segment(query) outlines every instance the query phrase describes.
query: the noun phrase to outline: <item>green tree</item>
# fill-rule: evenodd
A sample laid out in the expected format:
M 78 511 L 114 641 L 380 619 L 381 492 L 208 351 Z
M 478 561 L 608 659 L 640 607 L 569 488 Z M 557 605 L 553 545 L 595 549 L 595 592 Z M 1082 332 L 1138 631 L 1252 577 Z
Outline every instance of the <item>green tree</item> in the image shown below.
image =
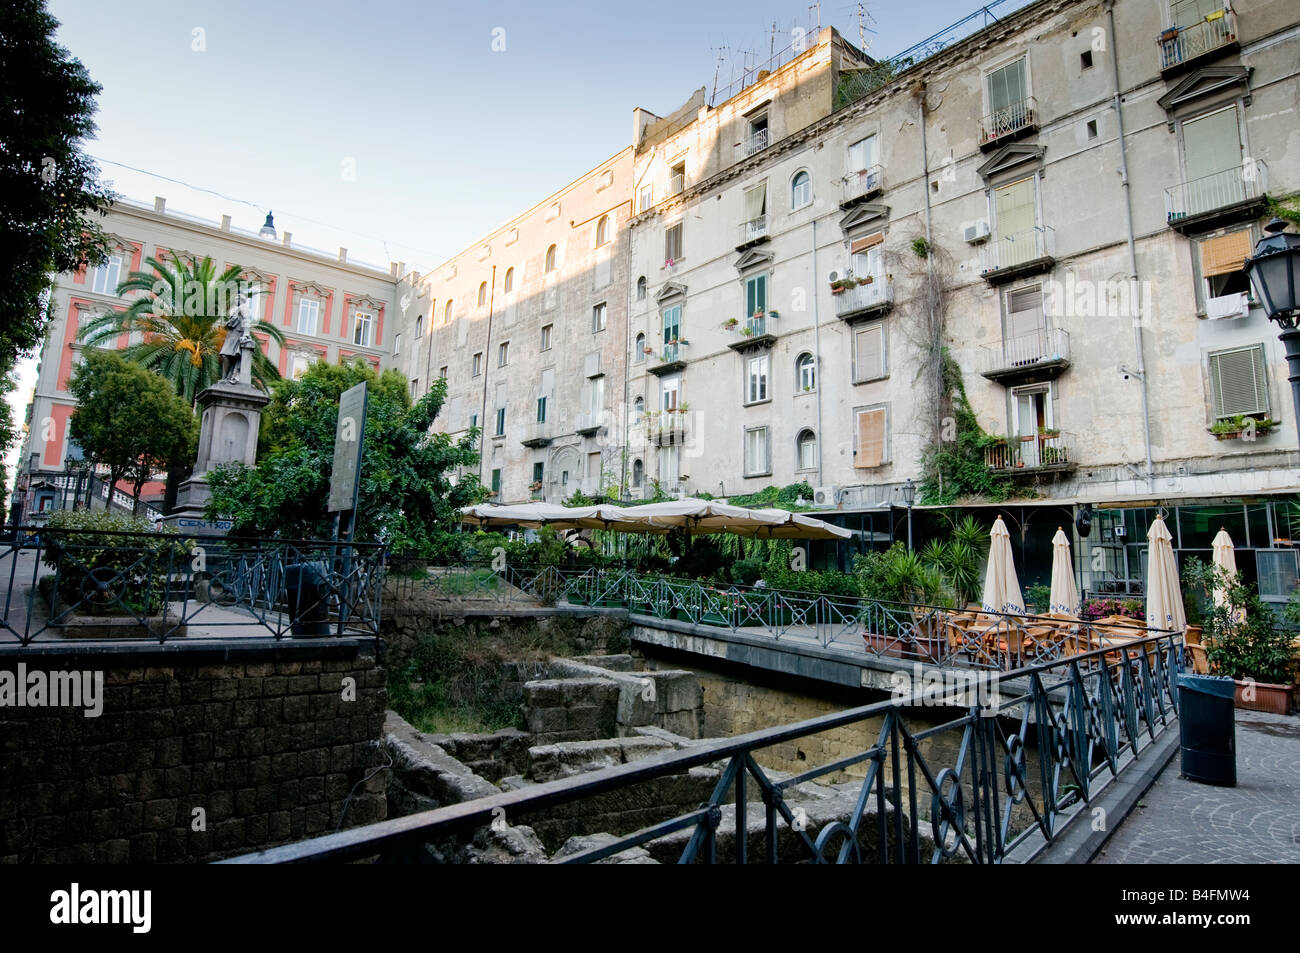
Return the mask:
M 403 376 L 393 369 L 378 375 L 359 359 L 340 367 L 317 362 L 298 381 L 278 380 L 263 420 L 261 442 L 264 449 L 255 468 L 232 463 L 215 469 L 207 475 L 212 490 L 208 518 L 233 520 L 235 534 L 292 538 L 324 538 L 332 532 L 332 515 L 326 511 L 339 399 L 344 390 L 364 381 L 369 393 L 355 538 L 363 540 L 386 534 L 396 552 L 428 552 L 457 521 L 459 508 L 481 500 L 485 493 L 475 476 L 463 472 L 477 465 L 477 429 L 458 441 L 430 430 L 445 401 L 445 382 L 437 380 L 429 393 L 412 405 Z
M 91 350 L 69 383 L 69 390 L 79 403 L 68 424 L 71 438 L 94 465 L 108 467 L 111 486 L 124 479 L 133 485 L 133 513 L 138 512 L 141 489 L 154 473 L 192 455 L 197 433 L 197 421 L 189 405 L 176 395 L 165 380 L 113 352 Z
M 197 395 L 220 379 L 220 351 L 227 333 L 226 322 L 240 291 L 242 267 L 234 264 L 219 275 L 212 260 L 206 257 L 200 262 L 186 258 L 165 263 L 152 256 L 145 261 L 153 272 L 134 271 L 118 285 L 117 293 L 140 292 L 124 310 L 107 313 L 87 323 L 79 336 L 88 347 L 111 341 L 124 333 L 141 332 L 142 338 L 122 351 L 123 357 L 163 376 L 180 396 L 192 405 Z M 269 383 L 279 379 L 278 371 L 259 347 L 254 356 L 252 371 L 253 381 L 266 389 Z M 263 320 L 254 323 L 253 333 L 265 335 L 283 347 L 285 340 L 282 332 L 271 323 Z
M 49 322 L 48 300 L 49 276 L 103 260 L 106 244 L 102 229 L 88 216 L 106 211 L 114 196 L 98 180 L 98 169 L 80 149 L 80 142 L 94 131 L 95 96 L 101 91 L 80 62 L 53 41 L 58 22 L 46 10 L 44 0 L 13 0 L 0 7 L 0 193 L 0 372 L 9 372 L 19 356 L 40 345 Z

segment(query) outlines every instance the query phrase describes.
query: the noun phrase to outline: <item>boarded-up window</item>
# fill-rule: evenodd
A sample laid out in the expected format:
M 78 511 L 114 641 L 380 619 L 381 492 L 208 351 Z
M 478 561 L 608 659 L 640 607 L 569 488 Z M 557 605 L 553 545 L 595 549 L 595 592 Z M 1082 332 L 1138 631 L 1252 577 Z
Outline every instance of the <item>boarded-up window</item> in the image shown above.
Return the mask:
M 859 411 L 857 417 L 857 445 L 853 465 L 857 468 L 876 468 L 886 461 L 885 445 L 886 429 L 886 409 L 881 407 Z
M 876 379 L 885 376 L 884 325 L 879 323 L 856 330 L 854 334 L 854 380 L 858 382 Z
M 1202 275 L 1207 278 L 1218 275 L 1243 271 L 1244 260 L 1252 255 L 1251 232 L 1247 229 L 1207 240 L 1201 244 Z
M 1216 419 L 1237 415 L 1264 414 L 1268 412 L 1269 405 L 1263 344 L 1214 352 L 1209 355 L 1209 371 L 1213 412 Z

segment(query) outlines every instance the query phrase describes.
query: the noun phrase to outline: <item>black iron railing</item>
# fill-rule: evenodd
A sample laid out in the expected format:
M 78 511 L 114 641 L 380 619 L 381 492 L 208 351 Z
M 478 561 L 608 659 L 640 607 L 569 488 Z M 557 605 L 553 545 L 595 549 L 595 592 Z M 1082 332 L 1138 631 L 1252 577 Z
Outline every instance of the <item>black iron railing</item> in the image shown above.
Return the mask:
M 424 844 L 471 836 L 481 826 L 517 824 L 544 810 L 623 790 L 635 799 L 637 786 L 706 765 L 720 765 L 721 775 L 705 803 L 632 833 L 620 833 L 598 848 L 564 858 L 565 863 L 591 862 L 689 830 L 677 858 L 680 863 L 752 860 L 810 862 L 938 863 L 955 859 L 988 864 L 1033 854 L 1056 840 L 1065 826 L 1078 819 L 1106 786 L 1145 757 L 1172 726 L 1177 712 L 1176 676 L 1182 669 L 1181 639 L 1156 634 L 1116 650 L 1104 649 L 1007 673 L 961 715 L 937 727 L 913 728 L 903 713 L 904 706 L 935 702 L 913 692 L 899 698 L 729 739 L 702 742 L 667 755 L 486 797 L 235 858 L 235 864 L 414 859 L 424 854 Z M 786 778 L 762 768 L 763 750 L 854 725 L 876 739 L 856 752 Z M 853 808 L 837 819 L 810 824 L 805 811 L 788 803 L 791 788 L 860 766 L 863 771 Z M 749 802 L 750 783 L 756 785 L 762 805 Z M 782 843 L 794 845 L 794 856 L 781 857 Z M 956 693 L 948 690 L 939 701 L 955 701 Z
M 164 641 L 180 637 L 378 636 L 381 614 L 385 547 L 381 545 L 325 541 L 240 539 L 220 537 L 192 538 L 177 534 L 41 528 L 17 527 L 0 546 L 0 641 L 24 645 L 58 639 Z

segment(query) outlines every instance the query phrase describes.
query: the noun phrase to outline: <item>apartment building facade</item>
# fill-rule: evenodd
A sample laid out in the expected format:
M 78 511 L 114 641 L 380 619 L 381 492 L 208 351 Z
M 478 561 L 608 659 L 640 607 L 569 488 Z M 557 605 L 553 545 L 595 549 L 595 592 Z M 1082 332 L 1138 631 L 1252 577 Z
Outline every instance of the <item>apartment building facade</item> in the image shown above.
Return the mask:
M 68 439 L 68 422 L 76 405 L 67 387 L 84 350 L 77 336 L 89 321 L 102 314 L 126 308 L 128 300 L 116 294 L 118 284 L 134 271 L 153 273 L 146 260 L 170 261 L 211 258 L 219 274 L 232 265 L 241 266 L 241 277 L 254 292 L 252 302 L 256 317 L 278 325 L 287 340 L 283 347 L 262 335 L 262 347 L 283 376 L 296 377 L 317 359 L 334 363 L 359 356 L 379 370 L 390 356 L 395 291 L 402 265 L 393 262 L 387 271 L 348 260 L 346 248 L 332 256 L 293 245 L 292 234 L 260 234 L 232 227 L 229 215 L 217 224 L 167 210 L 165 200 L 157 197 L 152 207 L 119 200 L 101 223 L 113 246 L 106 264 L 57 277 L 53 295 L 53 321 L 40 357 L 36 382 L 27 413 L 26 434 L 15 487 L 13 513 L 35 521 L 48 511 L 66 504 L 73 484 L 65 460 L 77 452 Z M 164 487 L 160 481 L 145 486 L 142 499 L 152 504 L 147 512 L 156 514 Z M 134 342 L 126 334 L 102 346 L 120 349 Z M 130 506 L 119 488 L 113 495 L 116 504 Z M 96 493 L 104 498 L 110 491 L 100 485 Z

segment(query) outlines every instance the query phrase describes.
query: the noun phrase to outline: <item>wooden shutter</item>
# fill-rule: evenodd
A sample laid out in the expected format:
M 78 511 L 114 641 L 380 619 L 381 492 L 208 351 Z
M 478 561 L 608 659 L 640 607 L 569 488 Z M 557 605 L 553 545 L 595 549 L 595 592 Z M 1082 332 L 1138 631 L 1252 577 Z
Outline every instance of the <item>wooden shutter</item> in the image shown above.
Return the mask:
M 1207 278 L 1218 275 L 1242 271 L 1245 259 L 1252 255 L 1251 232 L 1247 229 L 1204 241 L 1201 245 L 1202 276 Z
M 1267 413 L 1269 406 L 1262 344 L 1248 347 L 1212 353 L 1209 358 L 1209 365 L 1214 415 L 1219 418 L 1242 414 Z
M 862 381 L 881 377 L 884 373 L 884 355 L 883 324 L 876 324 L 856 331 L 854 340 L 855 348 L 855 380 Z
M 878 232 L 869 236 L 859 239 L 853 241 L 851 245 L 851 254 L 855 255 L 883 242 L 883 232 Z
M 854 464 L 855 468 L 878 468 L 884 460 L 885 434 L 885 422 L 886 412 L 884 407 L 860 412 L 857 418 L 857 439 L 858 447 Z

